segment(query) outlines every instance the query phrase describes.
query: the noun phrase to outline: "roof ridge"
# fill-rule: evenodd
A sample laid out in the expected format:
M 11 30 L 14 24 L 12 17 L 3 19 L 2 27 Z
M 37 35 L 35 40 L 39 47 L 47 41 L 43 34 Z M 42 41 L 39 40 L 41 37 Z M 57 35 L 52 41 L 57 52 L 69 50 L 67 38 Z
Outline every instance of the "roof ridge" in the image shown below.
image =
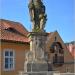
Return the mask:
M 4 19 L 0 19 L 0 21 L 4 21 L 8 22 L 19 23 L 21 24 L 22 23 L 11 20 Z
M 28 33 L 28 31 L 21 23 L 8 20 L 2 19 L 0 19 L 0 22 L 2 22 L 0 25 L 2 25 L 1 28 L 5 29 L 12 28 L 14 29 L 20 33 L 24 35 L 27 35 Z M 3 23 L 4 24 L 2 24 L 2 23 Z

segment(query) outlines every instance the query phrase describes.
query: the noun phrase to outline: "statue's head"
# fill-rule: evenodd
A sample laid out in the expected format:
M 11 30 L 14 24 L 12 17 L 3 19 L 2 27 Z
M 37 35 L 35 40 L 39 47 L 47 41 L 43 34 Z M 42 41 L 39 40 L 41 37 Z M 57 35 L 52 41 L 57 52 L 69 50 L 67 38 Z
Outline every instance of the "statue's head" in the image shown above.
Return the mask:
M 41 2 L 41 0 L 35 0 L 33 1 L 40 2 Z

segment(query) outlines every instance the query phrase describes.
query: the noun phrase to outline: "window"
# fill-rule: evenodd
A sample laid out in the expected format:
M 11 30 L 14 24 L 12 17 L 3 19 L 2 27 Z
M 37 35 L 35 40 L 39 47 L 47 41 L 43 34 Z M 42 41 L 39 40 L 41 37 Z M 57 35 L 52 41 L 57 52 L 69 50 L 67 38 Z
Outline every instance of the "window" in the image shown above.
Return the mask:
M 15 54 L 13 50 L 7 49 L 9 50 L 4 50 L 4 70 L 8 71 L 9 70 L 14 70 L 14 59 L 15 55 L 13 54 Z
M 59 65 L 59 66 L 63 65 L 64 61 L 64 56 L 58 56 L 56 53 L 55 56 L 53 58 L 53 64 Z

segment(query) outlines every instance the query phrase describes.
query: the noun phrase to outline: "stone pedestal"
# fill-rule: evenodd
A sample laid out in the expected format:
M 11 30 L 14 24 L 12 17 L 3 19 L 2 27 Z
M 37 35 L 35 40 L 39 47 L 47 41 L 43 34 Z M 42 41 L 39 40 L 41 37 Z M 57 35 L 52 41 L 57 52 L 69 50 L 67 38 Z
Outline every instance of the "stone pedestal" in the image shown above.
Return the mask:
M 40 33 L 36 32 L 32 32 L 29 34 L 30 42 L 30 50 L 33 54 L 33 60 L 38 62 L 42 62 L 45 61 L 45 55 L 46 47 L 46 43 L 47 33 L 43 32 L 38 32 Z
M 28 63 L 27 66 L 27 72 L 39 72 L 42 71 L 40 72 L 47 71 L 48 71 L 48 67 L 47 63 Z
M 43 32 L 40 33 L 36 32 L 32 32 L 29 34 L 30 44 L 30 50 L 26 55 L 27 62 L 26 60 L 25 63 L 25 68 L 26 72 L 39 72 L 42 71 L 40 72 L 48 71 L 48 64 L 47 60 L 48 62 L 48 57 L 46 53 L 46 45 L 47 33 Z M 38 73 L 37 75 L 39 75 Z M 43 75 L 42 73 L 41 75 Z

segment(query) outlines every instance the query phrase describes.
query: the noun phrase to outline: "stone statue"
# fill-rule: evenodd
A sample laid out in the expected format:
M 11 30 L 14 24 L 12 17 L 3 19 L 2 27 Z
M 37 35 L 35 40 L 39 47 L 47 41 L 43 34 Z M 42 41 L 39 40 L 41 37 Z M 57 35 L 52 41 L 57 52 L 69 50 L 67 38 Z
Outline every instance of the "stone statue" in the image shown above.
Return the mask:
M 33 24 L 32 28 L 33 32 L 35 30 L 39 30 L 43 31 L 44 29 L 47 18 L 47 15 L 45 13 L 45 7 L 42 2 L 41 0 L 30 0 L 29 4 L 28 8 L 29 6 L 29 11 L 32 23 L 33 23 L 32 26 Z

